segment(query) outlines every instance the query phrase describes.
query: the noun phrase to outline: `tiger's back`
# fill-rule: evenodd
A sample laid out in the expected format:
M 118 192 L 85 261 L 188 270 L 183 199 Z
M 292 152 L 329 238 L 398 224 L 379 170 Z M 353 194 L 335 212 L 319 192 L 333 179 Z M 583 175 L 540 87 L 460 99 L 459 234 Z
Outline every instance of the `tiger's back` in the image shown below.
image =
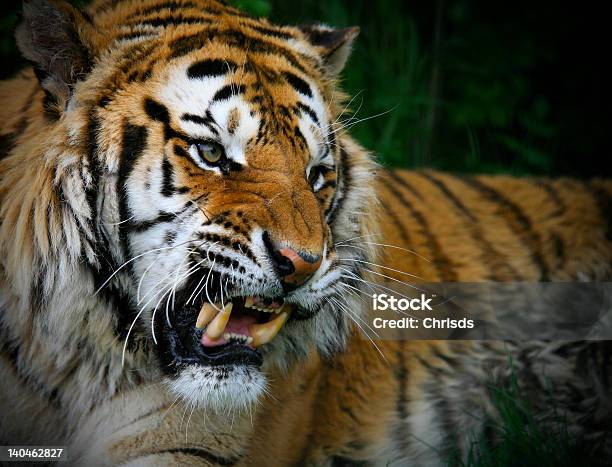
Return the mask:
M 610 428 L 612 393 L 607 375 L 612 371 L 610 342 L 532 342 L 407 341 L 367 340 L 359 330 L 345 353 L 330 361 L 321 362 L 318 391 L 311 409 L 315 416 L 308 439 L 313 446 L 306 461 L 315 464 L 353 462 L 368 465 L 441 465 L 458 453 L 466 457 L 470 443 L 491 420 L 498 420 L 492 388 L 509 386 L 515 377 L 543 423 L 557 423 L 557 409 L 565 411 L 569 431 L 588 442 L 586 449 L 609 457 L 612 447 L 605 437 Z M 395 171 L 383 173 L 379 181 L 381 235 L 368 239 L 379 248 L 382 268 L 373 268 L 375 273 L 403 283 L 436 282 L 537 282 L 608 281 L 611 273 L 612 249 L 610 226 L 612 182 L 605 180 L 580 181 L 572 179 L 523 178 L 504 176 L 458 176 L 432 171 Z M 373 292 L 389 291 L 372 287 Z
M 609 277 L 612 258 L 610 220 L 612 196 L 612 182 L 605 180 L 580 181 L 572 179 L 519 178 L 506 176 L 457 176 L 429 171 L 397 171 L 385 174 L 378 188 L 382 202 L 384 242 L 410 249 L 415 253 L 385 250 L 387 264 L 421 277 L 420 281 L 460 281 L 467 282 L 490 281 L 565 281 L 588 280 L 601 281 Z

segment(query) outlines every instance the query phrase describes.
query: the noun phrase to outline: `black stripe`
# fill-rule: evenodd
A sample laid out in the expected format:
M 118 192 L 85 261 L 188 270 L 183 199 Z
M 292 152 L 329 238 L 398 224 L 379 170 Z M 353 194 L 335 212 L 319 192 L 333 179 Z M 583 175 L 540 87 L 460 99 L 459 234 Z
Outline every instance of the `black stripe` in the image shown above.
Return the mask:
M 240 459 L 240 457 L 226 458 L 202 448 L 173 448 L 169 449 L 165 449 L 146 453 L 146 455 L 176 454 L 183 454 L 188 456 L 197 457 L 205 460 L 216 465 L 229 466 L 236 464 Z
M 398 341 L 397 360 L 397 366 L 395 370 L 395 376 L 398 383 L 396 407 L 397 413 L 399 420 L 398 426 L 394 433 L 400 451 L 403 456 L 407 456 L 409 448 L 407 432 L 410 428 L 406 425 L 408 416 L 408 397 L 407 399 L 408 386 L 407 382 L 408 374 L 405 355 L 405 341 Z
M 218 59 L 208 59 L 206 60 L 200 61 L 193 64 L 188 68 L 187 74 L 190 79 L 201 79 L 210 77 L 223 76 L 236 70 L 236 64 L 230 61 Z
M 558 191 L 550 180 L 541 179 L 535 180 L 535 184 L 545 191 L 550 201 L 555 208 L 550 217 L 560 217 L 564 216 L 567 210 L 567 206 Z M 562 269 L 564 267 L 566 259 L 566 245 L 561 235 L 554 231 L 550 235 L 550 239 L 552 243 L 556 259 L 555 267 L 558 269 Z
M 181 157 L 191 160 L 191 157 L 180 145 L 176 144 L 174 146 L 174 150 L 175 154 Z
M 162 196 L 166 197 L 170 197 L 174 194 L 176 190 L 174 186 L 173 179 L 173 167 L 167 157 L 164 157 L 162 161 L 162 187 L 161 192 Z
M 338 182 L 341 183 L 340 189 L 336 190 L 336 197 L 328 209 L 325 213 L 328 224 L 332 224 L 337 217 L 338 213 L 341 209 L 345 199 L 345 194 L 347 191 L 351 182 L 351 177 L 349 163 L 349 156 L 343 146 L 340 146 L 340 158 Z
M 198 8 L 195 4 L 188 2 L 184 2 L 169 1 L 161 3 L 155 5 L 144 8 L 129 16 L 128 18 L 133 18 L 139 16 L 146 16 L 150 14 L 155 12 L 159 12 L 164 9 L 174 10 L 178 10 L 188 8 Z
M 387 174 L 397 183 L 402 187 L 408 191 L 414 196 L 420 200 L 424 200 L 423 199 L 422 195 L 411 185 L 405 180 L 393 171 L 387 171 Z
M 287 40 L 295 39 L 294 35 L 290 33 L 282 31 L 276 28 L 272 28 L 271 26 L 257 25 L 250 24 L 245 22 L 242 23 L 250 29 L 264 35 L 282 39 Z
M 335 180 L 331 180 L 324 182 L 318 190 L 318 191 L 322 191 L 328 188 L 335 188 L 336 186 L 337 185 Z
M 245 94 L 246 90 L 246 86 L 241 84 L 239 85 L 231 84 L 227 84 L 217 91 L 213 97 L 211 104 L 217 101 L 225 100 L 237 95 Z
M 176 58 L 187 54 L 195 50 L 209 46 L 211 40 L 217 40 L 226 44 L 231 47 L 236 47 L 242 51 L 247 50 L 252 54 L 257 53 L 282 56 L 289 64 L 301 72 L 306 74 L 306 69 L 297 57 L 300 56 L 303 60 L 308 60 L 308 58 L 299 54 L 288 46 L 286 47 L 276 42 L 272 42 L 256 37 L 250 36 L 243 31 L 221 29 L 217 27 L 211 27 L 192 35 L 182 37 L 173 41 L 170 45 L 172 51 L 171 58 Z M 271 75 L 278 75 L 278 69 L 268 68 Z M 264 70 L 266 68 L 259 66 L 260 70 Z
M 150 118 L 156 121 L 162 122 L 166 125 L 170 125 L 170 115 L 168 109 L 162 104 L 152 99 L 147 97 L 144 102 L 144 107 L 145 111 Z
M 313 121 L 318 125 L 319 125 L 319 120 L 317 115 L 313 109 L 307 105 L 302 103 L 303 102 L 297 102 L 297 107 L 302 111 L 308 114 Z
M 142 221 L 133 221 L 127 222 L 126 230 L 139 233 L 154 227 L 162 223 L 167 223 L 172 222 L 176 220 L 177 216 L 176 214 L 167 212 L 161 211 L 154 219 Z
M 559 217 L 565 214 L 566 209 L 566 205 L 553 185 L 549 180 L 545 180 L 541 179 L 536 181 L 536 184 L 540 187 L 546 192 L 555 208 L 555 210 L 552 215 L 554 217 Z
M 89 264 L 89 259 L 85 251 L 87 245 L 90 249 L 95 250 L 95 239 L 92 235 L 88 234 L 88 231 L 93 233 L 93 226 L 90 218 L 83 222 L 83 216 L 74 211 L 72 203 L 70 203 L 69 198 L 64 193 L 63 185 L 58 185 L 53 189 L 56 199 L 63 208 L 64 212 L 63 214 L 69 214 L 73 219 L 77 227 L 82 244 L 80 253 L 82 261 L 86 264 Z M 52 206 L 50 204 L 47 211 L 48 217 L 50 217 L 54 211 Z
M 0 161 L 4 158 L 11 152 L 15 145 L 16 139 L 16 133 L 9 133 L 7 134 L 0 134 Z
M 182 139 L 185 141 L 190 141 L 189 137 L 172 128 L 170 122 L 171 118 L 167 107 L 160 103 L 150 98 L 145 98 L 144 105 L 144 110 L 151 119 L 163 123 L 164 127 L 164 137 L 166 141 L 174 137 Z
M 607 240 L 612 242 L 612 195 L 602 187 L 590 182 L 587 186 L 593 197 L 601 217 L 604 222 L 605 234 Z
M 211 19 L 200 16 L 186 16 L 179 14 L 173 15 L 163 18 L 153 18 L 140 20 L 133 24 L 127 26 L 140 26 L 163 27 L 165 28 L 170 26 L 174 27 L 182 25 L 190 25 L 197 24 L 205 26 L 212 23 Z
M 551 235 L 551 239 L 553 244 L 553 248 L 557 259 L 557 268 L 561 269 L 564 265 L 566 257 L 565 249 L 566 250 L 565 244 L 563 240 L 559 234 L 553 232 Z
M 123 128 L 122 143 L 122 153 L 119 170 L 117 185 L 117 189 L 119 204 L 120 223 L 119 226 L 119 236 L 123 246 L 125 258 L 131 257 L 127 236 L 127 232 L 128 224 L 127 220 L 131 218 L 131 214 L 128 205 L 127 182 L 135 163 L 141 156 L 146 146 L 148 134 L 146 127 L 134 125 L 130 123 L 126 123 Z
M 285 70 L 282 75 L 289 84 L 297 91 L 309 97 L 312 97 L 312 91 L 308 83 L 301 78 L 294 74 Z
M 89 114 L 87 130 L 88 140 L 88 167 L 92 181 L 91 186 L 87 188 L 86 193 L 87 202 L 90 208 L 91 216 L 91 220 L 94 230 L 98 223 L 97 200 L 102 168 L 100 166 L 98 159 L 98 136 L 101 131 L 101 123 L 94 109 Z
M 504 218 L 511 229 L 520 240 L 529 250 L 533 261 L 540 271 L 540 281 L 548 281 L 550 278 L 549 268 L 542 254 L 542 247 L 539 235 L 534 231 L 530 220 L 517 204 L 507 198 L 490 186 L 479 180 L 473 177 L 462 177 L 461 180 L 468 186 L 477 191 L 489 201 L 499 206 L 497 214 Z
M 491 266 L 494 275 L 488 279 L 495 281 L 520 280 L 520 276 L 514 268 L 508 263 L 508 259 L 503 254 L 496 250 L 492 244 L 484 237 L 484 233 L 479 225 L 479 221 L 469 209 L 465 205 L 447 186 L 444 182 L 428 172 L 419 172 L 420 175 L 426 179 L 441 191 L 465 220 L 466 225 L 474 239 L 483 251 L 483 266 Z
M 291 141 L 294 147 L 297 145 L 305 149 L 308 145 L 306 139 L 297 125 L 293 129 L 292 134 L 293 138 L 291 138 Z
M 440 276 L 443 281 L 457 281 L 457 276 L 454 270 L 454 264 L 444 253 L 441 246 L 431 230 L 429 224 L 426 219 L 405 197 L 393 184 L 389 183 L 383 186 L 408 209 L 419 226 L 421 233 L 425 238 L 430 252 L 431 252 L 433 265 L 434 263 Z
M 181 117 L 182 120 L 198 124 L 205 125 L 213 134 L 218 135 L 218 131 L 214 126 L 216 123 L 209 110 L 204 118 L 198 115 L 190 114 L 183 114 Z
M 435 177 L 431 174 L 427 172 L 418 172 L 419 175 L 426 179 L 438 188 L 451 202 L 454 206 L 456 210 L 460 212 L 464 217 L 473 222 L 477 222 L 476 217 L 467 208 L 450 190 L 443 181 Z
M 382 204 L 384 210 L 386 211 L 386 215 L 390 218 L 393 223 L 395 227 L 396 232 L 398 232 L 400 237 L 402 241 L 402 244 L 409 248 L 413 247 L 412 246 L 410 236 L 404 225 L 399 218 L 393 208 L 385 203 Z

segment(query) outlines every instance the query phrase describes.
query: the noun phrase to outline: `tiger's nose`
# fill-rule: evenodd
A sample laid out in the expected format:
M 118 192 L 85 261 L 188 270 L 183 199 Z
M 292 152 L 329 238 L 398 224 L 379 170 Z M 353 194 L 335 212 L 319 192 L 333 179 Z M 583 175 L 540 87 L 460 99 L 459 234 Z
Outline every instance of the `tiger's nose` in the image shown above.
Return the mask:
M 295 250 L 289 247 L 276 248 L 266 231 L 262 237 L 277 272 L 281 278 L 285 290 L 290 291 L 305 283 L 317 271 L 321 264 L 323 256 Z

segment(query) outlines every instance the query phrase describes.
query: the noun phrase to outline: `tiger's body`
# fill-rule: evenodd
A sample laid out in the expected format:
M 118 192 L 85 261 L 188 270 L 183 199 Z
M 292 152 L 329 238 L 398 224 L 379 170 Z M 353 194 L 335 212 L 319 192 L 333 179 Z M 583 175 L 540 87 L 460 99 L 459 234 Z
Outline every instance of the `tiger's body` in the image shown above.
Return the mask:
M 545 420 L 550 419 L 547 382 L 552 374 L 556 404 L 567 410 L 569 428 L 609 455 L 612 447 L 604 438 L 610 427 L 609 346 L 605 343 L 517 343 L 421 341 L 379 341 L 376 348 L 361 336 L 349 318 L 359 321 L 361 302 L 357 293 L 347 303 L 326 292 L 348 294 L 342 280 L 361 293 L 369 270 L 406 282 L 406 271 L 422 281 L 607 281 L 611 273 L 610 182 L 453 176 L 430 171 L 382 173 L 376 182 L 370 156 L 336 126 L 344 98 L 334 85 L 356 31 L 273 26 L 215 2 L 203 0 L 96 2 L 84 14 L 55 2 L 34 0 L 27 3 L 23 28 L 17 32 L 18 44 L 37 72 L 25 71 L 0 86 L 0 350 L 0 444 L 67 444 L 75 465 L 438 465 L 455 451 L 466 454 L 471 433 L 481 432 L 484 420 L 497 419 L 488 384 L 508 382 L 508 352 L 515 358 L 517 379 Z M 281 280 L 285 303 L 293 303 L 295 316 L 261 351 L 263 366 L 200 366 L 189 363 L 183 334 L 173 335 L 139 299 L 163 286 L 164 271 L 173 278 L 174 296 L 185 311 L 165 307 L 179 327 L 196 321 L 188 297 L 193 289 L 180 290 L 178 275 L 185 263 L 170 256 L 186 243 L 195 250 L 193 232 L 204 245 L 201 302 L 249 294 L 276 297 L 280 289 L 263 252 L 290 247 L 303 258 L 322 256 L 320 271 L 291 287 Z M 209 143 L 204 161 L 198 141 L 222 141 L 225 163 L 212 162 Z M 161 262 L 140 263 L 155 249 Z M 248 272 L 267 287 L 249 285 Z M 209 276 L 221 284 L 209 289 Z M 148 281 L 160 269 L 160 281 Z M 50 28 L 43 18 L 56 17 Z

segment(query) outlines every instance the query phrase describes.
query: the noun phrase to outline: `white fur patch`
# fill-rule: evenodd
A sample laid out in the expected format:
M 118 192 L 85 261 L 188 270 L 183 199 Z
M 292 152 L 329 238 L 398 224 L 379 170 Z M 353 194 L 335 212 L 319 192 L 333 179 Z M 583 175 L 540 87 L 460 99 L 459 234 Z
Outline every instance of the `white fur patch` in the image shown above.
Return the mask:
M 194 406 L 219 411 L 241 410 L 256 402 L 265 390 L 267 383 L 266 378 L 257 367 L 239 365 L 235 366 L 207 367 L 191 365 L 181 371 L 176 379 L 168 381 L 168 385 L 173 392 L 181 397 L 185 402 Z
M 228 83 L 226 76 L 217 76 L 200 79 L 191 79 L 187 77 L 187 64 L 173 70 L 169 75 L 167 81 L 159 92 L 157 98 L 170 109 L 180 129 L 194 139 L 207 139 L 214 140 L 222 144 L 228 158 L 242 165 L 246 165 L 247 161 L 245 153 L 246 146 L 250 139 L 256 136 L 259 126 L 259 116 L 251 114 L 249 105 L 240 94 L 233 94 L 229 98 L 212 102 L 216 92 Z M 208 109 L 217 124 L 215 128 L 219 135 L 213 134 L 205 125 L 194 122 L 181 120 L 181 115 L 188 114 L 204 117 Z M 228 130 L 227 125 L 230 114 L 235 109 L 238 113 L 238 125 L 231 134 Z

